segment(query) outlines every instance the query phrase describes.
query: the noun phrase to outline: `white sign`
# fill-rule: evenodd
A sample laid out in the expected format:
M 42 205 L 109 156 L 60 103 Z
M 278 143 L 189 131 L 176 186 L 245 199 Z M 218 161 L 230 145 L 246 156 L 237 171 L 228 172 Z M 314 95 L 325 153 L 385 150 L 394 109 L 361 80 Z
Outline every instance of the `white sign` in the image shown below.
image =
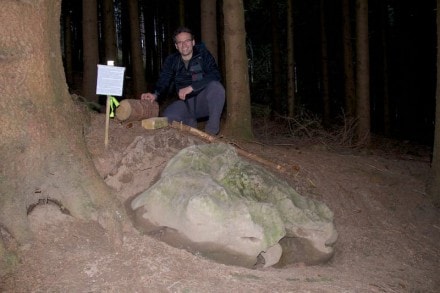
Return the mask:
M 97 64 L 98 70 L 97 85 L 96 94 L 102 95 L 122 96 L 125 67 L 121 67 L 102 65 Z

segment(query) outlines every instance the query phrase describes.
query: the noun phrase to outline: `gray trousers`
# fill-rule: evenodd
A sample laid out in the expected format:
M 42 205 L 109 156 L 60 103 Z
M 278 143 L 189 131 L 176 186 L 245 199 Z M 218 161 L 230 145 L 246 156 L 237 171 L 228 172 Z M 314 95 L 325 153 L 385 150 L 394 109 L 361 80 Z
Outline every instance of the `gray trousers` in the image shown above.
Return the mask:
M 169 122 L 177 121 L 192 127 L 197 127 L 197 119 L 208 118 L 205 130 L 208 134 L 215 135 L 220 131 L 220 120 L 225 101 L 225 90 L 222 84 L 216 81 L 212 81 L 196 96 L 190 98 L 185 101 L 178 100 L 169 105 L 164 111 L 163 116 L 167 117 Z

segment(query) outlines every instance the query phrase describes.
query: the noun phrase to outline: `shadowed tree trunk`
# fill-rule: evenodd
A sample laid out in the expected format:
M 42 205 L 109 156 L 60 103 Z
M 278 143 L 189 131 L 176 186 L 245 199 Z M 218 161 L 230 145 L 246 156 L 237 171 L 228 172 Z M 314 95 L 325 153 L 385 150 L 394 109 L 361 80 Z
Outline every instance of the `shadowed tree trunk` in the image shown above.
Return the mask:
M 320 15 L 321 49 L 321 66 L 322 88 L 322 101 L 323 105 L 322 122 L 324 127 L 329 127 L 330 123 L 330 104 L 329 81 L 328 49 L 326 28 L 325 19 L 325 0 L 320 0 Z
M 122 40 L 121 44 L 122 58 L 122 63 L 126 69 L 126 73 L 128 74 L 132 72 L 131 44 L 130 39 L 130 18 L 129 14 L 128 1 L 121 1 L 120 8 L 121 6 L 121 19 L 120 28 L 121 32 L 120 36 Z M 127 92 L 133 92 L 133 88 L 131 82 L 129 82 L 124 86 Z
M 271 0 L 271 26 L 272 38 L 271 42 L 272 46 L 272 99 L 272 111 L 277 113 L 282 114 L 281 83 L 281 60 L 280 43 L 279 32 L 278 7 L 277 0 Z
M 356 104 L 355 101 L 355 84 L 354 75 L 353 60 L 352 37 L 352 32 L 350 20 L 350 0 L 343 0 L 342 6 L 343 38 L 344 74 L 345 112 L 348 117 L 354 117 L 355 115 Z
M 295 113 L 295 68 L 294 45 L 295 36 L 294 33 L 294 29 L 293 6 L 293 0 L 287 0 L 287 90 L 288 117 L 294 117 Z
M 145 38 L 146 60 L 146 68 L 145 68 L 147 83 L 152 84 L 157 77 L 159 69 L 158 70 L 157 53 L 157 46 L 155 46 L 156 41 L 155 36 L 154 27 L 155 17 L 154 13 L 155 9 L 155 3 L 148 1 L 143 2 L 144 24 Z
M 382 52 L 383 84 L 383 116 L 384 132 L 385 136 L 391 136 L 391 119 L 390 100 L 388 70 L 389 66 L 388 53 L 388 44 L 387 31 L 388 25 L 387 14 L 388 14 L 386 2 L 380 2 L 381 27 L 381 36 Z
M 225 67 L 225 61 L 224 63 L 225 57 L 225 52 L 224 33 L 224 23 L 223 4 L 223 0 L 217 0 L 217 8 L 218 22 L 217 20 L 218 25 L 217 29 L 218 29 L 219 42 L 218 43 L 218 60 L 217 62 L 219 66 L 223 79 L 225 79 L 224 74 L 226 72 Z
M 103 0 L 103 31 L 104 41 L 105 57 L 105 61 L 113 60 L 117 65 L 117 54 L 116 33 L 116 29 L 114 15 L 114 5 L 113 0 Z
M 31 243 L 33 237 L 30 231 L 27 214 L 28 207 L 42 199 L 56 201 L 66 208 L 72 216 L 87 220 L 98 220 L 108 231 L 115 243 L 122 243 L 121 222 L 124 218 L 124 211 L 115 196 L 100 177 L 93 164 L 85 145 L 83 130 L 86 114 L 76 107 L 68 93 L 62 63 L 60 43 L 60 20 L 61 0 L 44 0 L 28 2 L 4 0 L 0 12 L 0 49 L 1 53 L 0 82 L 2 103 L 0 103 L 0 121 L 3 128 L 0 135 L 0 226 L 7 230 L 19 244 Z M 0 271 L 4 268 L 5 250 L 0 236 Z
M 133 92 L 134 98 L 139 98 L 142 93 L 146 92 L 146 82 L 144 66 L 141 44 L 140 24 L 139 17 L 139 9 L 137 0 L 128 0 L 128 11 L 130 22 L 131 61 L 132 74 L 133 88 Z
M 63 1 L 63 13 L 64 19 L 63 17 L 64 49 L 64 66 L 65 70 L 66 80 L 69 86 L 73 86 L 73 51 L 72 53 L 73 46 L 72 29 L 72 25 L 71 12 L 70 3 Z
M 227 117 L 224 131 L 228 136 L 248 139 L 253 137 L 251 122 L 251 116 L 250 97 L 247 56 L 246 51 L 246 34 L 244 22 L 244 9 L 242 0 L 223 0 L 224 26 L 225 55 L 226 83 L 227 111 Z
M 434 204 L 438 207 L 440 207 L 440 76 L 439 72 L 440 64 L 440 51 L 439 47 L 440 43 L 440 0 L 437 0 L 437 9 L 436 13 L 437 21 L 437 75 L 436 98 L 435 127 L 434 140 L 433 152 L 431 172 L 427 190 Z
M 179 24 L 180 26 L 184 26 L 185 24 L 185 1 L 183 0 L 178 0 L 179 16 Z
M 201 38 L 204 43 L 215 59 L 218 61 L 218 48 L 217 33 L 216 0 L 201 0 Z
M 368 27 L 368 0 L 356 0 L 356 56 L 357 60 L 356 65 L 356 86 L 357 114 L 358 124 L 356 133 L 358 142 L 364 145 L 369 145 L 371 140 L 370 127 L 370 92 L 369 87 L 370 83 L 369 74 L 369 50 Z
M 97 5 L 96 0 L 82 0 L 83 14 L 83 83 L 83 96 L 89 100 L 94 102 L 98 102 L 98 97 L 96 94 L 97 68 L 97 64 L 99 63 L 99 51 L 98 28 Z

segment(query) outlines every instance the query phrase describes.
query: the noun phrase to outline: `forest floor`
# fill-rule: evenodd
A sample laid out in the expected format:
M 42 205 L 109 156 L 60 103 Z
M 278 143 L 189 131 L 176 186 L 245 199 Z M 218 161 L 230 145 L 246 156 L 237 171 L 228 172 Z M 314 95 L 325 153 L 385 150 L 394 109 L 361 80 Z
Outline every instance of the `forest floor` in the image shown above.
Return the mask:
M 425 185 L 429 172 L 429 150 L 404 142 L 376 142 L 374 147 L 368 150 L 344 147 L 322 139 L 289 137 L 278 134 L 279 128 L 266 121 L 255 126 L 256 139 L 251 142 L 233 142 L 236 146 L 286 168 L 284 172 L 273 172 L 287 181 L 301 194 L 324 202 L 332 209 L 339 237 L 335 247 L 335 255 L 328 263 L 315 266 L 296 264 L 281 268 L 248 269 L 219 264 L 197 255 L 170 246 L 153 237 L 142 235 L 128 224 L 124 232 L 124 243 L 121 249 L 114 250 L 108 240 L 105 232 L 97 223 L 80 221 L 60 212 L 57 206 L 49 204 L 36 206 L 29 216 L 36 240 L 34 244 L 21 250 L 18 270 L 0 278 L 0 292 L 440 292 L 440 210 L 431 205 L 425 193 Z M 123 125 L 112 120 L 110 124 L 110 142 L 108 150 L 104 148 L 104 115 L 97 114 L 92 117 L 90 130 L 87 135 L 87 143 L 98 171 L 117 192 L 119 199 L 127 202 L 135 195 L 151 186 L 171 156 L 186 144 L 198 140 L 175 129 L 144 130 L 138 122 Z M 132 143 L 139 138 L 157 142 L 154 158 L 145 161 L 143 168 L 139 168 L 139 164 L 124 164 L 138 167 L 129 174 L 141 174 L 144 178 L 130 177 L 115 184 L 115 173 L 122 160 L 138 150 Z M 167 147 L 162 149 L 161 143 L 167 136 Z

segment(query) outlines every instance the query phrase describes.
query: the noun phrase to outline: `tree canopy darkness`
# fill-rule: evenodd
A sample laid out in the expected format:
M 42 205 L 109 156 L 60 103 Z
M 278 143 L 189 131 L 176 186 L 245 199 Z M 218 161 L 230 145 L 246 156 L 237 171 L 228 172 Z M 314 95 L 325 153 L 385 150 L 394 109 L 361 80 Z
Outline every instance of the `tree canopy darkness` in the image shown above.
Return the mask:
M 432 0 L 425 1 L 369 0 L 370 81 L 371 127 L 372 132 L 379 135 L 384 134 L 384 97 L 386 88 L 389 98 L 388 102 L 391 131 L 388 135 L 397 139 L 411 140 L 430 145 L 433 139 L 436 78 L 436 2 Z M 344 90 L 342 16 L 342 0 L 326 2 L 322 8 L 319 1 L 295 1 L 293 3 L 295 51 L 296 92 L 298 97 L 298 106 L 317 115 L 322 115 L 321 41 L 320 10 L 323 9 L 326 21 L 324 26 L 328 44 L 328 53 L 329 82 L 332 122 L 338 124 L 344 112 Z M 153 86 L 160 69 L 160 63 L 174 48 L 170 42 L 172 31 L 182 23 L 192 28 L 196 35 L 196 40 L 200 42 L 200 0 L 182 1 L 184 14 L 180 14 L 179 1 L 163 0 L 146 1 L 139 0 L 139 21 L 142 33 L 146 76 L 148 87 Z M 271 106 L 273 73 L 271 66 L 272 33 L 271 26 L 271 0 L 245 0 L 245 8 L 251 96 L 252 103 Z M 78 80 L 81 76 L 82 66 L 82 12 L 81 1 L 63 0 L 63 19 L 70 14 L 73 40 L 70 45 L 73 53 L 73 81 L 69 86 L 73 92 L 81 92 Z M 130 42 L 127 37 L 129 19 L 125 10 L 125 1 L 114 0 L 119 57 L 118 64 L 128 68 L 127 74 L 130 78 Z M 274 0 L 277 6 L 278 29 L 282 61 L 286 67 L 286 6 L 286 0 Z M 217 12 L 219 49 L 222 45 L 221 0 L 218 4 Z M 283 99 L 287 98 L 285 68 L 281 72 Z M 354 27 L 354 1 L 351 1 L 351 23 Z M 282 102 L 281 109 L 286 109 L 286 103 Z M 104 56 L 101 46 L 100 57 Z M 219 63 L 223 62 L 220 53 Z M 127 88 L 127 96 L 131 92 Z M 101 0 L 98 5 L 102 6 Z

